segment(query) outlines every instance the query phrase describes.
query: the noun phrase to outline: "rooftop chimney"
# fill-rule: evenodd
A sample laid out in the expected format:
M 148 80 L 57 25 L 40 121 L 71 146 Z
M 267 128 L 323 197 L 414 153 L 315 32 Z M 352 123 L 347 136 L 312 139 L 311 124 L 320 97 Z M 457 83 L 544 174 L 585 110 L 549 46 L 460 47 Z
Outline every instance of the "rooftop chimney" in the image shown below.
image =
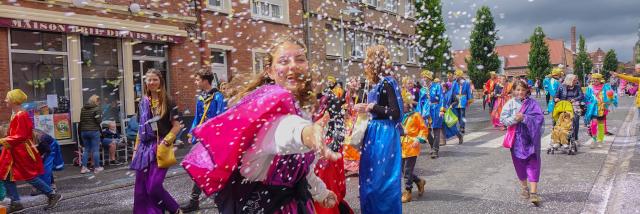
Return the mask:
M 576 53 L 576 28 L 577 27 L 573 26 L 571 28 L 571 50 L 574 52 L 572 53 Z

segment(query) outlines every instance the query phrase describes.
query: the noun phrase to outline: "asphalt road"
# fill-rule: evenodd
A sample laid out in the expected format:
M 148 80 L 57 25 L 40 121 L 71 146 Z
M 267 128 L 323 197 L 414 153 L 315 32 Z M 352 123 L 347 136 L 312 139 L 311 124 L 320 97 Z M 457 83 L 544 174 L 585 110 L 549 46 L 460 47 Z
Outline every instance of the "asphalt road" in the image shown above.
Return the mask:
M 640 198 L 638 191 L 640 176 L 629 173 L 625 182 L 618 184 L 613 181 L 613 193 L 599 190 L 599 185 L 607 185 L 606 171 L 616 166 L 615 162 L 605 164 L 610 151 L 628 156 L 630 161 L 625 162 L 627 171 L 640 172 L 640 155 L 632 156 L 639 136 L 628 131 L 637 128 L 634 123 L 625 125 L 625 120 L 637 120 L 636 109 L 632 106 L 633 98 L 621 97 L 620 107 L 610 114 L 608 121 L 610 131 L 631 139 L 630 146 L 609 149 L 615 136 L 607 136 L 605 148 L 591 149 L 582 145 L 578 154 L 573 156 L 564 154 L 542 155 L 542 171 L 539 192 L 544 201 L 541 207 L 534 207 L 518 197 L 519 189 L 508 150 L 501 147 L 503 132 L 493 128 L 490 124 L 487 111 L 483 111 L 481 106 L 474 104 L 468 111 L 467 132 L 464 145 L 457 145 L 457 139 L 450 140 L 447 146 L 441 147 L 440 158 L 433 160 L 427 158 L 428 151 L 425 147 L 415 169 L 417 175 L 427 180 L 426 193 L 421 199 L 414 194 L 414 201 L 403 205 L 403 213 L 583 213 L 600 212 L 603 202 L 606 211 L 615 211 L 623 213 L 640 213 L 630 200 Z M 133 205 L 133 187 L 129 185 L 122 185 L 117 188 L 102 190 L 74 196 L 61 202 L 52 213 L 130 213 Z M 187 202 L 191 187 L 191 179 L 178 168 L 172 171 L 164 186 L 180 202 Z M 357 213 L 360 213 L 358 194 L 358 176 L 348 177 L 347 200 Z M 542 147 L 547 148 L 550 140 L 551 120 L 547 115 Z M 205 201 L 201 213 L 217 213 L 211 201 Z M 582 125 L 580 139 L 584 143 L 590 142 Z M 44 213 L 39 205 L 28 209 L 28 213 Z M 133 181 L 132 175 L 118 179 Z M 636 190 L 626 190 L 635 186 Z

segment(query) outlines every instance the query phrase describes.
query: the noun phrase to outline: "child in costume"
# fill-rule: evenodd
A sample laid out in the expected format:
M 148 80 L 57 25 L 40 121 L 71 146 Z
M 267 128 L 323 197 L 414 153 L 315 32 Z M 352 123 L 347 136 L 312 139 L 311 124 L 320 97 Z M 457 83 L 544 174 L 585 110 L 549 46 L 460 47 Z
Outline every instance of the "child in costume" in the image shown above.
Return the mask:
M 543 132 L 544 118 L 542 110 L 535 99 L 530 98 L 531 90 L 526 82 L 520 81 L 514 82 L 515 92 L 515 97 L 511 99 L 505 104 L 500 117 L 501 123 L 509 127 L 505 139 L 511 146 L 510 150 L 513 163 L 516 173 L 521 185 L 521 196 L 537 206 L 541 204 L 541 199 L 537 193 L 537 185 L 539 181 L 541 165 L 540 153 L 541 141 L 541 135 Z
M 438 158 L 438 155 L 441 138 L 444 134 L 443 129 L 445 125 L 444 124 L 445 101 L 444 91 L 442 85 L 438 79 L 433 80 L 433 72 L 426 70 L 421 73 L 424 83 L 424 88 L 421 89 L 417 110 L 425 120 L 431 130 L 428 140 L 431 148 L 430 155 L 432 159 Z
M 493 109 L 491 115 L 492 122 L 495 127 L 500 127 L 501 130 L 505 130 L 503 125 L 500 121 L 500 116 L 504 105 L 510 98 L 510 89 L 506 81 L 506 77 L 504 75 L 500 75 L 498 78 L 497 84 L 495 85 L 494 90 L 492 94 L 495 100 Z
M 321 203 L 323 207 L 332 208 L 341 202 L 334 193 L 326 189 L 325 185 L 314 173 L 314 165 L 316 158 L 316 152 L 332 161 L 338 160 L 339 155 L 328 149 L 324 143 L 323 119 L 314 124 L 311 120 L 311 114 L 315 106 L 316 96 L 312 93 L 312 73 L 309 68 L 304 43 L 287 37 L 280 37 L 274 42 L 265 58 L 264 72 L 258 75 L 232 98 L 228 110 L 202 124 L 193 131 L 193 136 L 200 141 L 183 160 L 182 165 L 196 183 L 208 197 L 216 192 L 215 201 L 220 213 L 315 213 L 314 200 Z
M 6 137 L 0 139 L 0 143 L 3 147 L 0 156 L 0 174 L 5 186 L 11 202 L 9 209 L 10 213 L 20 212 L 25 209 L 20 202 L 20 196 L 15 181 L 25 181 L 47 196 L 47 204 L 43 209 L 48 210 L 54 208 L 62 198 L 62 195 L 56 193 L 55 190 L 51 189 L 50 185 L 37 176 L 44 174 L 43 161 L 33 143 L 33 122 L 26 111 L 20 106 L 27 100 L 27 96 L 21 89 L 15 89 L 8 92 L 5 101 L 8 107 L 12 109 L 13 113 L 7 133 Z
M 593 139 L 593 142 L 591 146 L 592 149 L 596 147 L 601 147 L 604 142 L 604 137 L 606 133 L 605 125 L 606 117 L 608 114 L 611 105 L 618 106 L 617 94 L 613 90 L 609 84 L 605 83 L 602 74 L 596 73 L 591 74 L 591 85 L 586 90 L 584 100 L 587 106 L 587 110 L 585 114 L 585 122 L 590 123 L 590 133 Z
M 402 167 L 405 180 L 405 190 L 402 195 L 402 203 L 410 202 L 412 199 L 412 191 L 414 182 L 417 185 L 419 197 L 423 195 L 425 188 L 426 181 L 420 178 L 414 174 L 414 170 L 417 159 L 420 153 L 420 144 L 426 143 L 428 135 L 428 130 L 427 125 L 419 112 L 414 110 L 415 101 L 413 100 L 413 96 L 405 90 L 403 90 L 403 95 L 404 109 L 406 112 L 402 123 L 404 131 L 404 136 L 401 137 L 402 157 Z

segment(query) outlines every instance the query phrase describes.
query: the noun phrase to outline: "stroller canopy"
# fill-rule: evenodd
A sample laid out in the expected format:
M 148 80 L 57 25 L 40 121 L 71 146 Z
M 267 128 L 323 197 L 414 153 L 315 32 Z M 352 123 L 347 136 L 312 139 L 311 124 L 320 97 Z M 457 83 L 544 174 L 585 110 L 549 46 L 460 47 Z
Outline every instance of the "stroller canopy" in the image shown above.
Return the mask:
M 561 113 L 566 112 L 566 113 L 570 113 L 570 117 L 573 118 L 574 114 L 573 105 L 571 102 L 564 100 L 563 100 L 556 103 L 552 114 L 552 117 L 554 121 L 558 121 L 557 120 Z

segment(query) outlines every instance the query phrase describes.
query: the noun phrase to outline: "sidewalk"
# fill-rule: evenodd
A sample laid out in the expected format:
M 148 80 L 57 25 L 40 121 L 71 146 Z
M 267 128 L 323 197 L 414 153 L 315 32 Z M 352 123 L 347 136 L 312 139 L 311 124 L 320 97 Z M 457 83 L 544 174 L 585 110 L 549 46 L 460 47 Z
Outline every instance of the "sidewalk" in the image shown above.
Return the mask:
M 66 164 L 64 170 L 54 172 L 55 180 L 57 188 L 57 192 L 64 196 L 62 203 L 66 200 L 113 189 L 124 188 L 131 188 L 135 181 L 135 172 L 129 169 L 128 163 L 118 166 L 106 166 L 104 171 L 94 174 L 93 172 L 84 174 L 80 174 L 80 167 Z M 26 208 L 46 205 L 46 199 L 44 195 L 30 196 L 31 191 L 31 185 L 19 181 L 18 190 L 21 196 L 21 201 Z M 190 145 L 180 145 L 176 151 L 176 157 L 179 163 L 189 151 L 191 147 Z M 186 173 L 181 166 L 177 165 L 170 168 L 167 174 L 167 178 L 182 175 Z M 10 201 L 7 197 L 2 204 L 8 204 Z

